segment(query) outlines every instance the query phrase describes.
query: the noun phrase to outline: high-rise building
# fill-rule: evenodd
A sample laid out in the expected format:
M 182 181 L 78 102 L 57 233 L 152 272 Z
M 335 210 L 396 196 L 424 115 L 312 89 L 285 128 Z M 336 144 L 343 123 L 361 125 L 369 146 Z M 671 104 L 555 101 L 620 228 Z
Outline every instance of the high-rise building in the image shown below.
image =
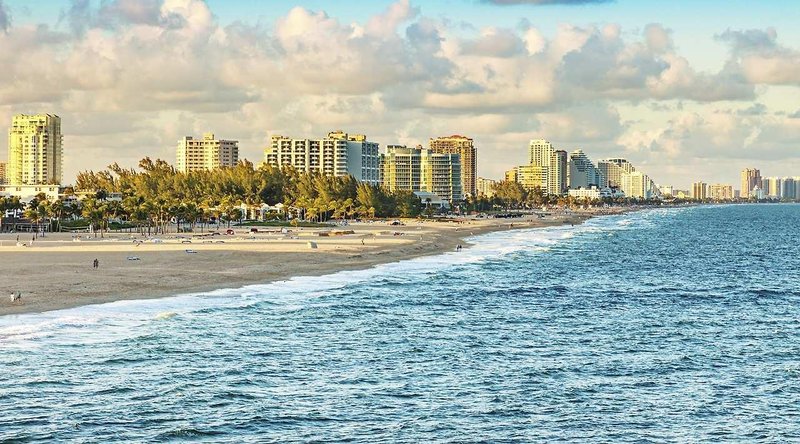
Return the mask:
M 11 127 L 9 131 L 7 177 L 7 183 L 23 185 L 52 184 L 59 184 L 62 179 L 62 149 L 63 137 L 61 131 L 61 120 L 59 116 L 49 114 L 27 115 L 21 114 L 13 117 Z
M 708 187 L 708 197 L 713 200 L 719 201 L 723 201 L 730 200 L 734 199 L 734 191 L 732 185 L 720 184 L 713 184 Z
M 753 188 L 757 186 L 761 187 L 761 174 L 759 170 L 754 168 L 747 168 L 741 171 L 741 186 L 740 193 L 743 198 L 747 198 L 751 196 Z
M 424 187 L 422 191 L 432 192 L 441 198 L 451 203 L 461 201 L 465 198 L 462 187 L 463 179 L 460 154 L 450 153 L 435 153 L 428 150 L 422 150 L 423 153 L 421 165 L 422 169 L 421 179 Z
M 398 145 L 389 145 L 385 153 L 380 156 L 381 184 L 389 190 L 424 191 L 434 193 L 439 197 L 452 203 L 463 200 L 460 154 L 452 154 L 435 153 L 428 149 L 420 147 L 414 148 Z
M 6 166 L 7 166 L 6 162 L 0 162 L 0 184 L 5 184 L 7 175 Z
M 345 140 L 347 144 L 347 172 L 358 180 L 373 185 L 380 185 L 379 147 L 378 143 L 368 141 L 365 134 L 355 134 L 349 135 L 341 131 L 336 131 L 328 134 L 328 138 L 339 140 Z
M 783 199 L 790 200 L 797 200 L 798 197 L 796 192 L 797 188 L 796 178 L 792 177 L 784 177 L 782 180 L 782 186 L 781 195 Z
M 523 165 L 518 167 L 517 172 L 517 180 L 523 188 L 530 191 L 539 188 L 542 192 L 546 192 L 548 181 L 548 168 L 543 166 L 533 165 Z
M 562 150 L 555 150 L 551 156 L 551 161 L 548 170 L 548 175 L 547 190 L 548 194 L 559 195 L 566 194 L 568 187 L 568 183 L 567 179 L 568 173 L 568 155 L 566 151 Z
M 573 151 L 569 154 L 568 169 L 568 184 L 570 189 L 574 189 L 596 187 L 601 187 L 604 181 L 600 172 L 581 149 Z
M 623 173 L 620 179 L 621 183 L 620 189 L 622 190 L 626 197 L 637 199 L 648 199 L 651 197 L 653 184 L 649 176 L 639 171 L 634 171 L 629 173 Z
M 708 185 L 703 182 L 694 182 L 692 188 L 692 198 L 698 200 L 703 200 L 708 198 Z
M 511 169 L 506 171 L 504 175 L 505 181 L 510 182 L 517 182 L 518 180 L 518 168 L 520 167 L 515 167 Z
M 541 139 L 535 139 L 530 141 L 529 146 L 529 166 L 544 168 L 543 173 L 546 181 L 539 187 L 548 194 L 557 195 L 565 194 L 567 189 L 568 167 L 568 157 L 566 151 L 556 150 L 549 141 Z
M 375 185 L 380 184 L 378 143 L 368 142 L 365 135 L 349 135 L 340 131 L 330 132 L 326 138 L 313 140 L 309 139 L 293 139 L 278 135 L 271 136 L 271 146 L 266 148 L 264 154 L 266 164 L 276 167 L 285 167 L 289 166 L 301 171 L 318 173 L 331 176 L 345 176 L 350 175 L 360 181 Z
M 477 195 L 489 198 L 494 196 L 495 192 L 494 188 L 498 181 L 491 179 L 484 178 L 482 177 L 477 177 L 476 189 Z
M 529 164 L 540 166 L 548 166 L 552 158 L 552 154 L 555 150 L 551 142 L 543 139 L 535 139 L 530 141 L 529 146 Z
M 195 139 L 188 135 L 178 142 L 176 153 L 176 169 L 181 172 L 199 171 L 204 170 L 212 170 L 224 167 L 233 167 L 237 165 L 238 161 L 238 141 L 230 140 L 216 140 L 214 133 L 208 132 L 203 134 L 203 139 Z
M 380 155 L 381 175 L 381 182 L 382 186 L 391 191 L 401 190 L 418 191 L 422 190 L 421 166 L 422 158 L 422 153 L 420 149 L 414 148 L 410 148 L 400 145 L 388 145 L 385 153 Z
M 598 161 L 597 167 L 600 172 L 603 182 L 602 187 L 621 188 L 622 179 L 622 175 L 626 173 L 631 173 L 636 171 L 632 164 L 625 159 L 619 158 L 612 158 Z
M 762 183 L 764 184 L 763 188 L 768 198 L 775 199 L 782 199 L 782 178 L 776 177 L 770 177 L 768 178 L 763 178 Z
M 447 137 L 430 138 L 429 147 L 433 153 L 444 154 L 460 154 L 461 166 L 462 182 L 464 194 L 476 195 L 477 189 L 477 154 L 476 149 L 473 143 L 473 139 L 459 135 L 454 135 Z

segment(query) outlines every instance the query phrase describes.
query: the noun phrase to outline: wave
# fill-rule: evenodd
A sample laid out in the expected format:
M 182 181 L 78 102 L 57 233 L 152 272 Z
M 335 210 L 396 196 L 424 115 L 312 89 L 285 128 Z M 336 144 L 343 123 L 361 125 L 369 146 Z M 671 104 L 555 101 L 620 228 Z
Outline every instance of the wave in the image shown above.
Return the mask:
M 458 252 L 451 252 L 378 265 L 368 269 L 339 272 L 327 275 L 294 277 L 288 280 L 157 299 L 125 300 L 48 312 L 5 316 L 0 318 L 0 348 L 36 347 L 46 343 L 64 345 L 111 342 L 147 334 L 165 321 L 184 321 L 211 311 L 245 309 L 254 305 L 268 303 L 278 310 L 296 310 L 304 307 L 304 301 L 325 296 L 352 285 L 367 282 L 380 284 L 385 279 L 388 284 L 440 273 L 454 267 L 462 267 L 487 261 L 501 260 L 522 252 L 546 253 L 559 244 L 566 242 L 590 242 L 597 234 L 629 229 L 676 211 L 653 210 L 614 216 L 597 217 L 575 226 L 564 225 L 552 227 L 498 231 L 467 238 L 471 245 Z

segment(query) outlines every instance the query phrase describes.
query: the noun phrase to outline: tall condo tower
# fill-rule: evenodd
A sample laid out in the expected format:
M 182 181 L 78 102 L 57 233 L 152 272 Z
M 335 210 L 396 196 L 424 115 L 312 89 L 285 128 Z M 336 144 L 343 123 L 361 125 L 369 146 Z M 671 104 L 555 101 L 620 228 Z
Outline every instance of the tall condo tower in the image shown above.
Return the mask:
M 23 185 L 60 184 L 62 177 L 62 147 L 63 137 L 61 131 L 61 120 L 59 116 L 48 114 L 27 115 L 20 114 L 13 117 L 9 133 L 7 175 L 6 182 L 10 184 Z

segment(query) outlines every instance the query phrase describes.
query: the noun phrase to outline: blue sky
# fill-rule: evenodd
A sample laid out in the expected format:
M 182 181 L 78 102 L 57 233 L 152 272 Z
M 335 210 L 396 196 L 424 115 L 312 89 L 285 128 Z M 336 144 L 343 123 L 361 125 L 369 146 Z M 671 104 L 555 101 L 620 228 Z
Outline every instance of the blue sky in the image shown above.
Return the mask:
M 0 122 L 7 122 L 14 113 L 52 110 L 63 115 L 68 152 L 87 158 L 89 163 L 67 160 L 67 176 L 84 167 L 101 168 L 115 160 L 132 163 L 145 154 L 171 160 L 174 143 L 182 136 L 209 130 L 240 141 L 242 153 L 257 162 L 270 133 L 316 137 L 333 128 L 365 133 L 380 143 L 421 143 L 441 133 L 471 133 L 479 147 L 479 174 L 495 178 L 523 159 L 528 138 L 545 137 L 567 150 L 582 148 L 594 159 L 625 155 L 660 182 L 686 188 L 694 180 L 736 183 L 739 169 L 759 165 L 766 175 L 800 175 L 800 26 L 800 8 L 792 1 L 622 1 L 566 5 L 498 5 L 476 0 L 267 1 L 245 0 L 0 0 L 0 11 L 12 16 L 9 24 L 0 23 L 0 62 L 7 68 L 0 78 Z M 13 50 L 59 61 L 28 80 L 26 60 Z M 111 149 L 104 142 L 115 135 L 125 140 Z M 81 14 L 68 14 L 78 6 Z

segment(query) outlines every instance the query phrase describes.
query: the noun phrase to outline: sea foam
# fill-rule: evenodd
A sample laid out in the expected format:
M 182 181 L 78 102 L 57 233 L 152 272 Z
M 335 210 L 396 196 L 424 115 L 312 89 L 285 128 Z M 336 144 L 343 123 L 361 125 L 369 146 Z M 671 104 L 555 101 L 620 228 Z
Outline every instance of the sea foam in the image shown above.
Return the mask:
M 377 265 L 368 269 L 343 271 L 321 276 L 299 276 L 283 281 L 250 285 L 238 288 L 225 288 L 206 292 L 155 299 L 125 300 L 40 313 L 0 316 L 0 347 L 33 347 L 46 343 L 69 344 L 79 342 L 97 343 L 114 341 L 134 335 L 137 328 L 150 323 L 207 310 L 243 308 L 264 302 L 274 304 L 276 309 L 291 310 L 302 308 L 304 300 L 320 297 L 351 285 L 382 278 L 399 279 L 415 279 L 422 275 L 433 275 L 449 268 L 495 259 L 521 252 L 534 252 L 545 253 L 559 243 L 578 237 L 630 228 L 648 217 L 646 211 L 622 216 L 610 216 L 594 218 L 575 226 L 564 225 L 551 227 L 497 231 L 467 238 L 470 243 L 461 252 L 451 252 Z

